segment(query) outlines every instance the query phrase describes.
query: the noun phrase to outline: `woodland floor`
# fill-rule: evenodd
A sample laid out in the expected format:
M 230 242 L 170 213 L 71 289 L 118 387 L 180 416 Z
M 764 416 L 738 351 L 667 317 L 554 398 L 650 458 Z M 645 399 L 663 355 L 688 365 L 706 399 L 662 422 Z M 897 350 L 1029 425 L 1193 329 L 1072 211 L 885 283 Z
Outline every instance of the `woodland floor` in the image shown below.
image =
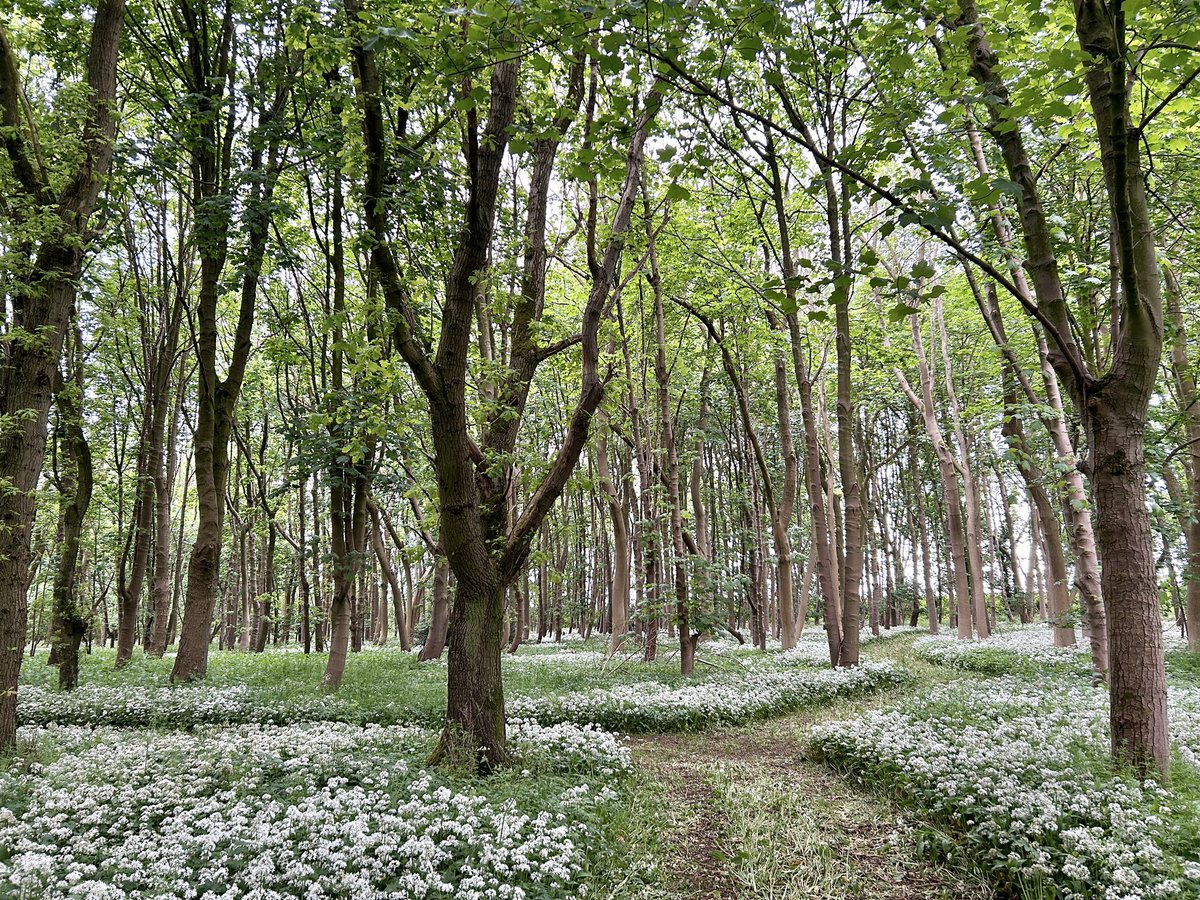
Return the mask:
M 597 769 L 548 766 L 568 751 L 554 742 L 529 772 L 508 771 L 485 780 L 435 772 L 436 783 L 535 815 L 544 810 L 570 821 L 579 808 L 562 806 L 561 796 L 580 787 L 595 799 L 595 815 L 570 834 L 583 862 L 567 894 L 533 882 L 529 896 L 578 896 L 630 900 L 991 900 L 996 895 L 972 859 L 962 833 L 945 834 L 914 808 L 892 798 L 906 796 L 895 784 L 865 784 L 808 754 L 813 727 L 928 699 L 941 686 L 979 690 L 991 675 L 931 662 L 913 646 L 919 635 L 911 631 L 864 644 L 864 658 L 892 662 L 905 679 L 870 693 L 832 695 L 779 717 L 691 732 L 655 731 L 657 712 L 630 714 L 633 766 L 605 776 Z M 143 760 L 153 758 L 183 805 L 174 835 L 182 854 L 190 853 L 194 812 L 215 797 L 271 800 L 278 791 L 283 809 L 298 796 L 326 795 L 331 777 L 393 768 L 397 804 L 422 772 L 444 708 L 445 665 L 418 663 L 412 654 L 383 650 L 354 654 L 342 690 L 332 698 L 319 687 L 323 658 L 294 652 L 215 654 L 205 684 L 167 687 L 168 661 L 141 657 L 117 672 L 110 650 L 99 649 L 84 659 L 83 689 L 69 696 L 53 691 L 53 669 L 29 661 L 21 672 L 28 711 L 42 714 L 40 773 L 28 776 L 22 762 L 6 782 L 0 768 L 0 876 L 4 876 L 6 831 L 20 830 L 4 809 L 45 808 L 46 828 L 21 831 L 34 869 L 51 860 L 55 886 L 72 864 L 86 862 L 62 822 L 91 834 L 93 813 L 113 836 L 142 816 L 141 807 L 123 813 L 106 804 L 76 811 L 81 797 L 105 796 L 112 766 L 128 784 L 121 789 L 153 806 L 164 798 L 139 780 Z M 593 690 L 642 689 L 647 693 L 686 686 L 669 654 L 651 665 L 632 659 L 616 666 L 603 659 L 603 644 L 528 647 L 505 662 L 506 691 L 515 704 L 543 698 L 585 698 Z M 736 649 L 711 654 L 711 684 L 729 684 L 758 655 Z M 1200 660 L 1182 652 L 1169 659 L 1173 685 L 1186 692 L 1200 688 Z M 1182 767 L 1175 789 L 1200 810 L 1200 781 Z M 322 835 L 332 835 L 329 852 L 355 855 L 332 839 L 355 832 L 331 812 Z M 263 778 L 261 759 L 288 758 L 287 777 Z M 419 814 L 466 829 L 453 811 L 417 805 Z M 481 828 L 467 848 L 474 858 L 497 837 Z M 160 854 L 151 851 L 144 881 L 153 886 Z M 403 735 L 412 745 L 383 746 L 380 735 Z M 1183 837 L 1173 853 L 1200 860 Z M 275 897 L 305 896 L 291 881 Z M 308 853 L 309 838 L 296 837 L 288 848 Z M 246 863 L 230 844 L 229 871 Z M 431 796 L 427 785 L 416 789 L 422 804 Z M 203 776 L 191 787 L 198 757 Z M 141 896 L 176 896 L 149 888 Z M 363 723 L 399 731 L 360 730 Z M 115 882 L 124 872 L 100 873 Z
M 930 827 L 909 816 L 879 792 L 853 784 L 805 755 L 808 732 L 818 722 L 851 717 L 868 709 L 894 704 L 901 695 L 960 675 L 915 661 L 921 675 L 912 686 L 864 700 L 848 700 L 739 728 L 716 729 L 694 734 L 655 734 L 630 738 L 635 764 L 645 772 L 651 790 L 659 791 L 666 832 L 660 837 L 662 854 L 656 885 L 635 894 L 673 900 L 923 900 L 985 900 L 994 896 L 979 873 L 970 870 L 963 861 L 935 862 L 919 855 L 918 833 Z M 872 651 L 877 658 L 904 658 L 910 668 L 915 663 L 906 652 L 912 641 L 902 638 Z

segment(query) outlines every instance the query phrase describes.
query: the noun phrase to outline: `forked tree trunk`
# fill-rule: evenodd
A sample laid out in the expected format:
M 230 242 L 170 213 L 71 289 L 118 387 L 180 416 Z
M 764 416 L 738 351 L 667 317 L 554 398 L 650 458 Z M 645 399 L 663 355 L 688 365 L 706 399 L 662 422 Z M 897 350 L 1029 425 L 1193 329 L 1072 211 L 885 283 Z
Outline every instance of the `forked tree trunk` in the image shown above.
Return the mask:
M 967 43 L 972 75 L 986 92 L 995 138 L 1001 150 L 1009 178 L 1019 186 L 1022 229 L 1039 317 L 1056 344 L 1050 358 L 1083 415 L 1090 451 L 1088 466 L 1097 512 L 1097 545 L 1102 566 L 1101 587 L 1107 609 L 1111 661 L 1110 720 L 1114 758 L 1144 773 L 1165 773 L 1169 762 L 1165 678 L 1157 583 L 1143 483 L 1146 410 L 1153 392 L 1162 351 L 1161 287 L 1153 231 L 1145 194 L 1136 129 L 1131 128 L 1128 89 L 1128 53 L 1124 10 L 1093 0 L 1078 0 L 1074 6 L 1079 45 L 1089 57 L 1086 81 L 1101 152 L 1116 251 L 1114 271 L 1120 289 L 1112 335 L 1109 369 L 1100 379 L 1089 372 L 1072 331 L 1051 234 L 1021 130 L 1004 114 L 1010 102 L 1007 88 L 996 72 L 998 60 L 989 44 L 973 1 L 959 0 L 963 23 L 970 28 Z
M 196 307 L 197 327 L 196 355 L 199 366 L 196 428 L 194 439 L 198 517 L 196 536 L 190 556 L 179 647 L 171 675 L 172 681 L 189 681 L 206 676 L 212 617 L 217 597 L 233 418 L 252 347 L 252 329 L 261 272 L 270 233 L 274 189 L 280 170 L 279 148 L 282 130 L 274 126 L 283 111 L 291 81 L 284 75 L 276 86 L 271 108 L 260 110 L 257 128 L 268 135 L 266 148 L 255 142 L 247 168 L 254 176 L 245 203 L 247 242 L 240 269 L 239 315 L 225 378 L 217 377 L 218 303 L 222 294 L 231 224 L 227 217 L 210 216 L 196 229 L 201 259 L 200 285 Z M 217 174 L 228 169 L 229 160 L 218 158 L 227 143 L 219 134 L 220 110 L 227 85 L 225 78 L 213 78 L 208 67 L 232 65 L 228 55 L 233 27 L 232 8 L 227 6 L 220 34 L 215 36 L 217 60 L 208 58 L 213 49 L 204 46 L 198 33 L 188 59 L 192 90 L 200 97 L 195 110 L 200 135 L 192 149 L 194 171 L 200 176 L 196 191 L 203 202 L 216 205 L 231 189 Z M 224 123 L 226 136 L 235 125 L 231 120 Z

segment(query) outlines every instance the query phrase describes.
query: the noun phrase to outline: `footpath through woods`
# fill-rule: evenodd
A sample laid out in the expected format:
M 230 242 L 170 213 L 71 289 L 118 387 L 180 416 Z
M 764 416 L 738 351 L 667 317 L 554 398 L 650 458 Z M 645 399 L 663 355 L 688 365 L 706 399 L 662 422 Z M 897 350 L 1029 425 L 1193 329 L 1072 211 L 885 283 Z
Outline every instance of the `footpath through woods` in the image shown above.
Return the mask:
M 983 880 L 961 861 L 937 862 L 921 855 L 921 832 L 931 829 L 880 793 L 854 784 L 806 755 L 809 731 L 818 723 L 851 717 L 867 710 L 890 706 L 933 683 L 961 678 L 962 673 L 924 664 L 911 655 L 911 639 L 904 637 L 872 647 L 872 657 L 900 660 L 915 675 L 901 688 L 865 698 L 846 700 L 738 728 L 723 728 L 688 734 L 654 734 L 630 738 L 635 763 L 661 791 L 668 832 L 663 837 L 663 900 L 950 900 L 984 900 L 994 895 Z

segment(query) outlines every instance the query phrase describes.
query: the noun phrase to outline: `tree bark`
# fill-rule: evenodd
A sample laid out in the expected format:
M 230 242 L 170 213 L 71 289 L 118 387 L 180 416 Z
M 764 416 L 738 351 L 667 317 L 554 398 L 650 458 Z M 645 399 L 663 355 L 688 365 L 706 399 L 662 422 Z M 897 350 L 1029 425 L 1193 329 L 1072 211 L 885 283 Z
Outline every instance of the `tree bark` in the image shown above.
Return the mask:
M 53 587 L 53 601 L 55 630 L 51 637 L 51 646 L 57 657 L 59 689 L 70 691 L 78 686 L 79 648 L 89 622 L 78 599 L 78 565 L 82 530 L 93 492 L 93 468 L 91 452 L 83 426 L 82 404 L 84 389 L 81 337 L 77 328 L 74 338 L 72 352 L 66 354 L 67 377 L 62 378 L 56 396 L 58 435 L 61 462 L 57 480 L 60 494 L 60 516 L 59 555 Z
M 279 149 L 283 129 L 276 127 L 285 107 L 291 82 L 285 73 L 274 87 L 271 104 L 258 110 L 257 132 L 266 140 L 253 141 L 245 174 L 251 186 L 243 199 L 246 243 L 239 270 L 240 292 L 237 323 L 224 379 L 217 376 L 218 302 L 224 290 L 224 274 L 229 251 L 231 221 L 228 213 L 202 217 L 195 227 L 200 256 L 200 274 L 196 313 L 197 322 L 196 355 L 199 370 L 194 450 L 198 512 L 196 537 L 190 554 L 179 647 L 171 675 L 172 682 L 203 678 L 207 671 L 211 621 L 217 595 L 233 418 L 252 346 L 252 330 L 261 274 L 273 217 L 273 194 L 281 168 Z M 188 48 L 185 71 L 189 89 L 196 98 L 193 125 L 198 135 L 190 147 L 196 205 L 230 210 L 234 131 L 233 104 L 229 104 L 229 121 L 221 117 L 234 63 L 231 48 L 235 28 L 232 5 L 227 3 L 221 24 L 214 30 L 209 22 L 200 22 L 191 6 L 185 6 Z
M 991 131 L 1000 147 L 1010 179 L 1021 187 L 1020 207 L 1023 236 L 1040 320 L 1051 330 L 1055 345 L 1049 355 L 1082 414 L 1089 441 L 1089 470 L 1097 512 L 1097 544 L 1102 565 L 1101 587 L 1107 608 L 1111 663 L 1110 716 L 1114 758 L 1144 773 L 1165 773 L 1169 760 L 1165 675 L 1157 584 L 1144 491 L 1144 433 L 1147 410 L 1162 353 L 1161 291 L 1153 230 L 1150 223 L 1138 151 L 1139 133 L 1130 126 L 1124 13 L 1120 6 L 1111 11 L 1097 0 L 1080 0 L 1075 5 L 1078 44 L 1091 57 L 1086 79 L 1099 141 L 1119 265 L 1114 269 L 1120 286 L 1108 371 L 1099 379 L 1090 374 L 1074 341 L 1050 231 L 1020 128 L 1003 115 L 1010 102 L 1006 87 L 995 71 L 998 61 L 985 36 L 974 2 L 960 0 L 963 21 L 970 29 L 967 43 L 973 76 L 986 92 L 994 126 Z
M 1187 563 L 1184 569 L 1186 595 L 1185 616 L 1188 646 L 1191 651 L 1200 653 L 1200 403 L 1187 344 L 1188 334 L 1181 307 L 1181 291 L 1178 279 L 1173 270 L 1164 266 L 1166 305 L 1171 328 L 1171 368 L 1177 392 L 1176 400 L 1184 423 L 1188 450 L 1183 456 L 1187 488 L 1188 513 L 1183 524 L 1187 553 Z
M 3 143 L 16 180 L 5 207 L 22 206 L 35 216 L 45 213 L 37 228 L 45 230 L 30 253 L 33 261 L 20 286 L 21 327 L 26 339 L 7 342 L 7 355 L 0 360 L 0 420 L 15 424 L 0 437 L 0 477 L 7 487 L 0 498 L 0 668 L 0 754 L 16 745 L 16 694 L 27 622 L 27 593 L 31 572 L 31 535 L 36 511 L 35 494 L 43 469 L 49 407 L 80 274 L 92 215 L 112 160 L 117 61 L 125 7 L 123 0 L 101 0 L 95 12 L 86 64 L 87 102 L 79 158 L 56 193 L 32 156 L 40 141 L 22 107 L 21 68 L 5 28 L 0 25 L 0 123 L 4 130 Z

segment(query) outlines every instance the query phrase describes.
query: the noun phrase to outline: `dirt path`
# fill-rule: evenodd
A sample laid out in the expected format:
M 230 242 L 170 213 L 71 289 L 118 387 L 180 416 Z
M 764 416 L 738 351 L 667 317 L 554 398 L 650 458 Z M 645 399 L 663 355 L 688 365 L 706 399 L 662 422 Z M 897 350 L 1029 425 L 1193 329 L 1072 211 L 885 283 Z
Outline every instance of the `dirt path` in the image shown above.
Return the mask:
M 849 718 L 865 708 L 887 705 L 899 698 L 894 694 L 865 701 L 849 701 L 738 729 L 721 729 L 693 735 L 651 735 L 630 739 L 636 761 L 661 786 L 668 807 L 671 833 L 664 838 L 668 857 L 662 861 L 669 897 L 701 900 L 984 900 L 991 895 L 970 872 L 918 858 L 918 846 L 924 827 L 876 793 L 858 788 L 804 755 L 809 730 L 820 720 Z

